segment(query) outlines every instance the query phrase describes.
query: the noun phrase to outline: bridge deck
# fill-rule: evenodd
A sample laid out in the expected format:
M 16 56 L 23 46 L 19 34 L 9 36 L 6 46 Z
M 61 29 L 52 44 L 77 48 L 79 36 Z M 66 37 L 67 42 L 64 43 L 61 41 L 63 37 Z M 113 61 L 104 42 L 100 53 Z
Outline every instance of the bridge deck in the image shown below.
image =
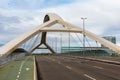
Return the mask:
M 115 65 L 111 64 L 98 62 L 94 61 L 86 60 L 74 58 L 69 56 L 70 57 L 60 56 L 36 56 L 36 60 L 38 65 L 37 64 L 38 70 L 39 74 L 40 72 L 39 76 L 41 76 L 43 80 L 120 80 L 120 75 L 119 77 L 120 73 L 120 67 L 119 65 Z

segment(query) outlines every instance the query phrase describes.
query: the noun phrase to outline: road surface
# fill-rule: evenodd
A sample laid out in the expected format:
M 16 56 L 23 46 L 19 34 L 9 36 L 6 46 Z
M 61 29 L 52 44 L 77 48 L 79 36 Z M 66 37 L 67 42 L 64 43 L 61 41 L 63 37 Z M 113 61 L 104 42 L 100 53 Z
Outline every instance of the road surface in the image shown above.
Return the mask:
M 39 78 L 41 75 L 42 79 L 43 80 L 120 80 L 120 66 L 118 65 L 116 65 L 105 63 L 93 61 L 80 59 L 75 58 L 68 56 L 70 57 L 62 56 L 36 56 L 37 65 L 39 74 Z

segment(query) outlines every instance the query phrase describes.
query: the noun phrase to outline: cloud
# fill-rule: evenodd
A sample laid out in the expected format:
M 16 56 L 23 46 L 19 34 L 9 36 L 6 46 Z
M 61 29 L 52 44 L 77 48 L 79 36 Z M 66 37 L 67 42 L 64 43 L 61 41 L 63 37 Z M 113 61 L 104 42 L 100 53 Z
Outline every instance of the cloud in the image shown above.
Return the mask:
M 19 9 L 26 10 L 30 9 L 28 10 L 40 9 L 48 7 L 51 7 L 59 5 L 73 2 L 73 0 L 51 0 L 50 1 L 46 0 L 1 0 L 0 2 L 0 6 L 1 8 L 10 9 Z M 74 0 L 74 1 L 78 1 L 76 0 Z
M 110 1 L 110 2 L 107 0 L 101 0 L 99 1 L 93 0 L 91 1 L 83 2 L 81 3 L 80 1 L 75 3 L 73 3 L 66 5 L 59 6 L 51 8 L 47 8 L 42 10 L 44 12 L 53 12 L 58 14 L 62 17 L 67 21 L 75 24 L 78 25 L 82 26 L 82 22 L 81 17 L 87 17 L 87 19 L 85 23 L 86 23 L 86 29 L 87 29 L 99 35 L 103 35 L 101 34 L 104 33 L 107 29 L 111 28 L 111 25 L 115 27 L 113 28 L 117 28 L 117 25 L 120 25 L 119 20 L 120 22 L 120 17 L 118 16 L 120 12 L 118 9 L 119 6 L 120 8 L 120 5 L 117 4 L 120 4 L 120 1 L 116 2 L 113 0 Z M 112 5 L 113 4 L 115 5 Z
M 81 17 L 87 17 L 87 21 L 86 19 L 85 24 L 86 29 L 102 37 L 103 36 L 116 36 L 118 46 L 120 42 L 119 40 L 120 40 L 119 36 L 120 37 L 119 33 L 120 31 L 120 15 L 119 17 L 120 11 L 119 12 L 120 6 L 120 1 L 108 0 L 94 0 L 82 2 L 78 0 L 78 2 L 72 3 L 66 5 L 62 5 L 50 8 L 42 9 L 42 12 L 46 13 L 48 12 L 52 12 L 57 14 L 61 16 L 64 20 L 72 23 L 81 27 L 82 27 L 82 22 Z M 92 41 L 91 43 L 93 43 Z
M 0 32 L 0 36 L 1 34 L 0 38 L 0 42 L 5 42 L 5 43 L 11 40 L 17 36 L 28 30 L 33 28 L 37 26 L 42 23 L 42 19 L 43 21 L 42 17 L 44 16 L 44 14 L 38 11 L 33 11 L 35 12 L 30 11 L 26 11 L 22 10 L 23 11 L 15 10 L 10 10 L 12 11 L 0 9 L 0 29 L 1 27 Z M 9 37 L 6 36 L 10 35 L 9 36 Z
M 0 40 L 1 42 L 7 40 L 6 42 L 12 39 L 16 36 L 42 23 L 44 16 L 47 12 L 53 12 L 61 16 L 64 20 L 72 23 L 81 27 L 82 27 L 82 22 L 81 17 L 87 17 L 87 21 L 86 19 L 85 24 L 86 29 L 96 34 L 101 36 L 112 35 L 117 35 L 117 39 L 119 39 L 120 40 L 118 37 L 120 37 L 119 33 L 120 29 L 119 24 L 120 26 L 120 15 L 119 17 L 120 11 L 119 12 L 120 6 L 120 1 L 108 0 L 85 0 L 83 1 L 79 0 L 75 0 L 75 2 L 66 0 L 59 1 L 53 0 L 47 2 L 46 0 L 24 0 L 21 3 L 21 0 L 2 0 L 0 4 L 4 4 L 2 5 L 0 5 L 0 27 L 1 28 L 0 32 L 2 36 L 1 35 Z M 11 35 L 9 40 L 6 36 L 7 34 Z M 49 37 L 53 37 L 55 35 L 53 35 Z M 64 2 L 65 1 L 67 2 Z

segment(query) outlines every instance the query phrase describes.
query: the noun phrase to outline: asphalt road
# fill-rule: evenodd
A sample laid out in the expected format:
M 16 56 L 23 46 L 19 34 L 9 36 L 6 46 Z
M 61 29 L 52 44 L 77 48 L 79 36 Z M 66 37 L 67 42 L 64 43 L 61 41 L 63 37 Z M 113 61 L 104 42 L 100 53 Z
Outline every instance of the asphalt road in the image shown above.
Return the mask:
M 70 57 L 60 56 L 36 56 L 36 60 L 38 65 L 37 64 L 38 70 L 38 72 L 41 74 L 37 75 L 42 77 L 42 80 L 120 80 L 120 65 L 116 65 L 105 63 L 93 61 L 80 59 Z

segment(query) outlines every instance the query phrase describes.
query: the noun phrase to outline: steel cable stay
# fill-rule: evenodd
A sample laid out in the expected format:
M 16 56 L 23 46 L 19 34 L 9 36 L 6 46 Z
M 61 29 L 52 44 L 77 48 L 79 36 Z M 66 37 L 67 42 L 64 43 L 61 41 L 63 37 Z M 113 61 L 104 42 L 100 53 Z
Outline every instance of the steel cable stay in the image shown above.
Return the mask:
M 88 44 L 88 50 L 91 54 L 93 48 L 92 47 L 87 37 L 85 39 Z M 90 46 L 90 50 L 89 48 Z
M 27 41 L 27 49 L 25 50 L 29 51 L 30 43 L 31 45 L 32 40 L 34 37 L 30 39 Z
M 81 45 L 75 38 L 71 33 L 71 37 L 73 38 L 75 42 L 79 43 L 79 45 Z
M 29 51 L 31 51 L 31 49 L 34 47 L 37 41 L 37 42 L 40 35 L 40 33 L 35 36 L 34 36 L 34 38 L 32 39 L 33 40 L 33 43 L 31 44 L 31 47 L 29 48 Z M 34 40 L 33 39 L 34 39 Z
M 87 37 L 85 37 L 85 39 L 88 45 L 89 48 L 90 46 L 90 53 L 92 49 L 92 48 L 91 44 L 89 42 Z M 82 40 L 80 38 L 77 33 L 75 33 L 81 43 L 82 45 Z
M 82 46 L 82 41 L 76 32 L 75 34 L 79 40 Z

